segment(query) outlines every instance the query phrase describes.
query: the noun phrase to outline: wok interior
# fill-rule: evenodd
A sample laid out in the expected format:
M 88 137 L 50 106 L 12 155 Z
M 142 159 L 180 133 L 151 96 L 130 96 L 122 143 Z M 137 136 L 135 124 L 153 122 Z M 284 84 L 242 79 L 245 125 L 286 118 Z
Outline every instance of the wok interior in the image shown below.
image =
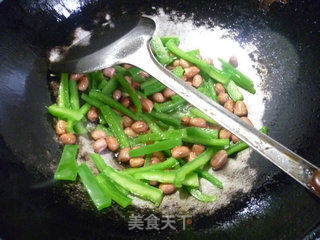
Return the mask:
M 257 2 L 251 1 L 234 3 L 230 1 L 221 2 L 215 1 L 183 4 L 173 3 L 159 4 L 153 9 L 150 3 L 132 4 L 121 1 L 113 2 L 106 6 L 100 2 L 84 5 L 81 12 L 71 14 L 67 19 L 60 11 L 55 11 L 53 5 L 32 4 L 28 0 L 21 5 L 13 1 L 0 4 L 1 14 L 5 20 L 0 25 L 2 30 L 0 51 L 3 59 L 0 70 L 1 77 L 0 98 L 1 160 L 4 171 L 0 176 L 1 188 L 4 197 L 0 200 L 3 212 L 1 220 L 6 236 L 31 236 L 35 235 L 50 238 L 69 233 L 83 239 L 107 234 L 117 236 L 133 234 L 141 237 L 156 233 L 144 232 L 134 233 L 128 230 L 124 219 L 136 210 L 123 211 L 115 206 L 106 212 L 99 213 L 95 212 L 85 194 L 79 194 L 78 201 L 74 202 L 64 194 L 66 190 L 73 194 L 77 193 L 71 184 L 50 184 L 45 188 L 33 184 L 50 180 L 61 153 L 61 148 L 55 140 L 50 118 L 45 109 L 52 101 L 48 88 L 47 77 L 47 51 L 56 45 L 68 45 L 72 40 L 69 34 L 79 25 L 90 30 L 94 25 L 92 19 L 104 20 L 106 11 L 115 19 L 124 13 L 133 15 L 139 12 L 154 14 L 159 7 L 163 7 L 173 20 L 182 21 L 186 17 L 192 19 L 196 26 L 219 27 L 237 32 L 234 39 L 241 43 L 250 43 L 257 48 L 258 53 L 251 56 L 263 80 L 261 88 L 272 94 L 265 101 L 266 108 L 263 121 L 270 129 L 270 135 L 315 164 L 319 165 L 318 131 L 319 107 L 317 103 L 319 99 L 319 37 L 317 33 L 320 27 L 316 20 L 319 9 L 319 2 L 295 1 L 287 5 L 274 4 L 268 13 L 259 12 Z M 257 185 L 249 194 L 236 196 L 231 204 L 208 217 L 199 216 L 193 220 L 192 232 L 161 232 L 160 237 L 169 234 L 189 234 L 222 237 L 238 238 L 242 236 L 259 238 L 263 236 L 276 237 L 292 237 L 301 236 L 319 220 L 319 210 L 317 200 L 265 160 L 253 153 L 249 160 L 250 166 L 258 171 Z M 251 232 L 242 231 L 250 225 Z M 100 17 L 98 12 L 106 7 Z

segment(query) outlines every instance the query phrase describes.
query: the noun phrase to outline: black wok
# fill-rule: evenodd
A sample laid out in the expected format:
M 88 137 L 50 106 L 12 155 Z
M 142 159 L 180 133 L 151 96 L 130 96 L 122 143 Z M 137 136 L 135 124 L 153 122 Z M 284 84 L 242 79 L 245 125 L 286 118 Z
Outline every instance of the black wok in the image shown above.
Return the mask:
M 79 193 L 71 184 L 50 183 L 54 168 L 57 164 L 62 148 L 53 138 L 55 134 L 52 128 L 52 119 L 47 115 L 45 107 L 52 103 L 47 77 L 48 71 L 48 50 L 57 45 L 66 45 L 71 42 L 70 33 L 78 26 L 88 29 L 94 28 L 92 19 L 99 19 L 105 17 L 96 13 L 104 9 L 110 13 L 111 17 L 117 18 L 123 14 L 135 15 L 143 13 L 153 14 L 161 6 L 168 14 L 173 9 L 178 17 L 183 14 L 190 18 L 198 26 L 213 23 L 207 21 L 209 17 L 214 20 L 214 24 L 224 28 L 237 30 L 240 34 L 235 39 L 240 42 L 253 42 L 261 54 L 259 58 L 253 60 L 266 66 L 263 87 L 273 95 L 264 101 L 266 108 L 263 121 L 270 129 L 269 135 L 316 165 L 320 166 L 319 130 L 320 110 L 319 106 L 320 98 L 320 26 L 319 21 L 320 1 L 292 1 L 285 5 L 274 3 L 269 12 L 259 11 L 259 2 L 254 0 L 244 1 L 138 1 L 73 1 L 77 6 L 77 11 L 64 12 L 60 9 L 70 9 L 70 1 L 45 0 L 41 1 L 22 1 L 10 0 L 0 3 L 0 139 L 0 238 L 9 239 L 52 239 L 69 238 L 73 239 L 118 238 L 181 238 L 232 239 L 300 239 L 304 236 L 320 222 L 320 209 L 319 200 L 267 161 L 255 153 L 250 156 L 250 166 L 257 169 L 258 175 L 256 184 L 249 194 L 237 194 L 228 206 L 217 211 L 211 216 L 195 216 L 192 223 L 186 230 L 142 231 L 129 231 L 127 224 L 128 215 L 134 212 L 133 208 L 123 211 L 115 206 L 98 214 L 83 191 Z M 78 195 L 75 202 L 69 195 Z M 294 49 L 294 53 L 287 51 L 289 46 Z

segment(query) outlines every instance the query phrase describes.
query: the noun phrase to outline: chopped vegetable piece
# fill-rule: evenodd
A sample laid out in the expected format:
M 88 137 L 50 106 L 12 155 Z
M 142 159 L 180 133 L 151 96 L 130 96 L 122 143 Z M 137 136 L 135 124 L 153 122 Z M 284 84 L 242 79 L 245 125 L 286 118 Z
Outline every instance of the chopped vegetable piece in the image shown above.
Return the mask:
M 214 185 L 221 189 L 223 188 L 222 182 L 216 178 L 211 174 L 206 171 L 201 169 L 198 169 L 194 171 L 198 174 L 198 176 L 203 178 L 210 182 Z
M 128 168 L 121 171 L 123 173 L 132 175 L 133 174 L 140 172 L 155 170 L 159 170 L 166 169 L 170 168 L 178 164 L 177 160 L 173 158 L 168 158 L 168 159 L 162 162 L 156 164 L 143 167 L 139 168 Z
M 162 113 L 153 111 L 149 114 L 152 116 L 157 119 L 158 119 L 163 122 L 167 124 L 171 125 L 175 127 L 180 127 L 181 125 L 181 123 L 180 119 L 175 118 L 169 115 L 170 114 Z
M 86 164 L 82 163 L 78 168 L 78 173 L 82 182 L 98 210 L 100 210 L 107 207 L 111 205 L 111 199 L 109 195 L 104 190 L 100 185 L 93 174 L 92 173 L 89 168 Z
M 115 181 L 115 182 L 128 191 L 144 199 L 152 201 L 156 206 L 160 206 L 163 197 L 162 193 L 159 189 L 146 184 L 145 183 L 138 180 L 129 175 L 121 173 L 117 171 L 110 167 L 106 167 L 103 171 L 104 174 Z
M 129 147 L 129 143 L 127 137 L 122 128 L 120 123 L 115 117 L 113 112 L 114 112 L 109 106 L 105 105 L 100 108 L 102 114 L 106 120 L 110 128 L 114 134 L 118 141 L 120 148 L 122 148 Z
M 90 110 L 91 106 L 90 104 L 86 103 L 84 105 L 83 104 L 79 110 L 82 115 L 88 114 L 86 113 Z
M 206 121 L 213 124 L 216 124 L 216 122 L 212 119 L 209 117 L 204 113 L 200 110 L 194 107 L 191 107 L 189 110 L 191 114 L 195 116 L 196 117 L 202 118 Z
M 61 75 L 60 84 L 58 100 L 58 104 L 60 107 L 64 107 L 68 109 L 70 108 L 69 91 L 69 85 L 68 74 L 66 73 L 62 73 Z
M 70 99 L 70 103 L 71 109 L 78 110 L 79 110 L 80 106 L 79 101 L 79 95 L 78 91 L 77 82 L 72 80 L 69 80 L 69 87 Z
M 102 89 L 102 93 L 107 94 L 105 95 L 109 95 L 111 96 L 114 90 L 117 89 L 118 85 L 119 87 L 119 84 L 116 78 L 114 77 L 112 77 L 107 83 L 105 87 Z
M 152 79 L 147 80 L 140 85 L 140 88 L 143 90 L 148 87 L 153 86 L 158 83 L 160 82 L 156 79 L 154 78 L 150 78 Z
M 204 61 L 199 59 L 196 57 L 185 52 L 178 48 L 174 41 L 170 40 L 166 43 L 167 48 L 172 52 L 179 57 L 184 59 L 189 62 L 194 64 L 202 71 L 206 73 L 217 81 L 223 84 L 227 84 L 230 80 L 217 69 L 211 65 L 210 65 Z
M 216 129 L 201 128 L 195 127 L 186 127 L 187 136 L 189 137 L 196 138 L 213 139 L 217 139 L 218 137 L 218 130 Z
M 179 45 L 180 40 L 179 39 L 178 37 L 174 36 L 173 37 L 169 36 L 163 36 L 165 37 L 160 37 L 161 41 L 164 45 L 170 40 L 175 41 L 173 42 L 177 45 Z
M 186 129 L 176 129 L 178 130 L 174 130 L 162 132 L 162 134 L 161 135 L 153 133 L 149 134 L 141 134 L 138 136 L 138 140 L 139 142 L 143 142 L 158 141 L 173 138 L 182 138 L 187 137 Z
M 171 61 L 171 59 L 169 53 L 162 43 L 160 38 L 156 35 L 155 34 L 150 42 L 150 44 L 151 48 L 157 59 L 162 65 L 166 65 L 170 63 Z M 174 44 L 174 40 L 170 40 L 173 42 Z
M 48 107 L 48 109 L 49 113 L 54 116 L 59 118 L 76 121 L 80 121 L 81 120 L 83 116 L 79 110 L 75 110 L 69 109 L 62 107 L 59 106 L 55 104 L 54 104 Z
M 115 183 L 111 182 L 109 178 L 103 174 L 100 174 L 96 176 L 96 179 L 100 186 L 111 198 L 114 201 L 122 207 L 125 208 L 130 205 L 131 205 L 132 201 L 133 200 L 129 198 L 124 194 L 120 191 L 118 189 L 114 184 Z
M 158 82 L 154 84 L 144 88 L 144 92 L 145 96 L 149 96 L 155 93 L 163 91 L 166 87 L 166 86 L 159 82 Z
M 98 89 L 101 90 L 106 86 L 107 86 L 108 82 L 107 80 L 104 80 L 100 82 L 98 86 Z
M 157 125 L 163 129 L 167 129 L 170 127 L 168 125 L 163 122 L 156 119 L 150 115 L 148 115 L 149 118 L 154 121 Z
M 180 78 L 182 78 L 184 71 L 184 69 L 180 66 L 176 66 L 178 67 L 175 67 L 172 71 L 173 74 Z
M 87 133 L 87 130 L 85 126 L 84 125 L 83 121 L 81 120 L 77 122 L 76 122 L 73 127 L 73 128 L 75 132 L 75 133 L 79 134 L 83 134 Z
M 73 181 L 76 179 L 77 175 L 77 170 L 76 157 L 78 149 L 78 146 L 74 145 L 65 145 L 61 156 L 59 164 L 56 171 L 54 175 L 54 179 L 59 180 L 68 180 Z
M 140 75 L 140 74 L 142 71 L 140 68 L 136 67 L 132 66 L 134 67 L 129 68 L 127 71 L 130 73 L 131 77 L 133 80 L 138 82 L 141 83 L 146 81 L 146 79 L 141 76 Z
M 208 97 L 210 97 L 213 101 L 217 102 L 217 95 L 214 89 L 214 83 L 212 79 L 210 78 L 209 78 L 206 83 L 205 85 L 208 91 Z
M 217 151 L 216 149 L 212 148 L 207 148 L 206 150 L 197 157 L 191 161 L 182 166 L 180 169 L 178 169 L 175 175 L 174 183 L 175 187 L 179 187 L 178 188 L 182 186 L 182 183 L 186 176 L 200 167 L 207 163 L 211 158 Z
M 176 171 L 174 170 L 167 171 L 161 170 L 153 170 L 151 171 L 146 171 L 133 174 L 133 177 L 137 179 L 143 179 L 165 183 L 173 183 L 175 176 Z M 199 186 L 199 182 L 198 177 L 196 173 L 191 173 L 183 180 L 182 184 L 186 186 L 197 187 Z
M 228 140 L 230 139 L 203 139 L 195 137 L 185 137 L 187 138 L 183 138 L 183 140 L 184 142 L 193 143 L 201 144 L 206 146 L 217 147 L 221 148 L 225 146 L 229 146 L 230 141 Z
M 231 74 L 231 79 L 239 86 L 253 94 L 255 94 L 256 90 L 255 91 L 254 86 L 252 80 L 235 68 L 230 64 L 224 61 L 221 58 L 217 59 L 221 62 L 223 70 L 228 73 Z
M 172 148 L 177 146 L 182 145 L 181 137 L 176 139 L 170 139 L 159 142 L 152 144 L 144 146 L 140 148 L 130 150 L 129 153 L 130 157 L 136 157 L 147 154 L 159 151 L 167 150 L 168 149 L 172 149 Z
M 201 193 L 201 191 L 199 189 L 187 186 L 185 186 L 185 188 L 189 194 L 196 198 L 197 199 L 202 202 L 210 202 L 215 201 L 217 200 L 217 196 L 215 195 L 208 195 Z
M 232 145 L 225 149 L 228 155 L 229 156 L 230 156 L 243 150 L 248 148 L 249 147 L 245 142 L 241 141 L 238 142 Z M 265 126 L 263 126 L 260 130 L 262 133 L 267 134 L 267 127 Z
M 152 156 L 152 154 L 147 154 L 145 159 L 144 166 L 145 167 L 150 165 L 150 161 Z
M 136 108 L 137 112 L 137 113 L 141 113 L 142 109 L 141 103 L 136 92 L 134 90 L 130 85 L 128 82 L 122 75 L 119 74 L 115 77 L 129 95 L 132 101 Z
M 103 168 L 104 170 L 107 166 L 105 162 L 101 156 L 99 155 L 101 154 L 94 153 L 93 152 L 90 156 L 96 166 L 101 173 L 103 172 Z
M 187 51 L 186 53 L 190 55 L 198 57 L 196 56 L 200 54 L 200 50 L 199 49 L 195 49 L 193 50 Z
M 89 96 L 98 100 L 106 104 L 124 114 L 137 121 L 139 120 L 138 116 L 130 110 L 122 105 L 122 104 L 114 100 L 110 97 L 107 96 L 101 92 L 97 90 L 92 90 L 89 92 Z
M 179 107 L 186 104 L 186 101 L 182 98 L 175 100 L 167 101 L 163 103 L 156 103 L 154 104 L 154 108 L 155 108 L 157 112 L 169 112 L 173 110 L 175 110 Z
M 74 133 L 73 127 L 75 123 L 74 121 L 70 120 L 68 120 L 67 123 L 66 129 L 67 133 Z
M 112 67 L 115 69 L 116 73 L 123 75 L 126 75 L 128 73 L 127 69 L 118 65 Z
M 243 100 L 243 96 L 241 92 L 239 90 L 237 86 L 234 82 L 235 81 L 230 80 L 228 84 L 224 85 L 226 91 L 229 95 L 232 100 L 234 100 L 234 102 L 241 101 Z

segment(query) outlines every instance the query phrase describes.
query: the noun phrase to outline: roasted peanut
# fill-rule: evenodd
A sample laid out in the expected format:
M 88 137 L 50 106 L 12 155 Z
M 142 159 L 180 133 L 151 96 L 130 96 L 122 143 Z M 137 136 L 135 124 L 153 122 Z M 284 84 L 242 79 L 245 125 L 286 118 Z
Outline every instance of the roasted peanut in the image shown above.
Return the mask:
M 197 156 L 198 156 L 205 151 L 205 146 L 198 144 L 194 144 L 191 149 L 191 151 L 195 153 L 196 155 Z
M 163 192 L 164 195 L 168 195 L 173 193 L 175 192 L 175 188 L 173 184 L 171 183 L 162 183 L 159 185 L 159 189 Z
M 116 91 L 115 89 L 112 95 L 112 96 L 115 101 L 119 101 L 120 100 L 122 96 L 122 92 L 118 89 L 116 89 Z
M 213 169 L 214 170 L 218 170 L 222 168 L 226 163 L 228 159 L 228 155 L 226 151 L 225 150 L 221 150 L 217 152 L 212 158 L 210 162 L 210 164 Z
M 181 124 L 184 126 L 188 126 L 190 122 L 190 117 L 182 117 L 181 120 Z
M 109 78 L 112 78 L 115 72 L 115 69 L 112 67 L 108 67 L 104 69 L 103 70 L 103 75 Z
M 197 74 L 193 77 L 192 82 L 192 86 L 196 87 L 197 88 L 202 85 L 203 81 L 202 77 L 200 76 L 202 75 Z
M 79 91 L 85 91 L 88 87 L 89 83 L 88 78 L 87 76 L 82 76 L 78 81 L 78 82 L 77 86 Z
M 67 133 L 60 135 L 59 140 L 60 138 L 60 141 L 64 144 L 68 144 L 70 145 L 75 144 L 76 140 L 76 136 L 74 134 L 68 133 Z
M 155 181 L 150 180 L 149 183 L 149 184 L 153 186 L 157 186 L 159 184 L 157 183 L 159 182 Z
M 126 64 L 122 64 L 122 67 L 126 69 L 128 69 L 132 67 L 132 65 L 128 64 L 124 63 Z
M 179 58 L 179 64 L 182 68 L 186 68 L 191 67 L 191 64 L 185 60 L 181 58 L 180 60 Z
M 178 146 L 174 148 L 171 151 L 171 153 L 173 158 L 183 158 L 188 156 L 190 151 L 190 149 L 188 147 L 184 146 Z
M 195 66 L 193 66 L 183 69 L 185 70 L 184 74 L 187 78 L 191 78 L 193 77 L 200 72 L 200 69 L 199 68 Z
M 125 128 L 130 127 L 131 127 L 132 123 L 134 122 L 133 119 L 132 119 L 129 117 L 125 115 L 123 117 L 123 124 Z
M 150 165 L 153 165 L 161 162 L 159 158 L 157 157 L 152 157 L 150 160 Z
M 107 143 L 105 138 L 101 138 L 97 140 L 92 144 L 92 147 L 94 151 L 94 152 L 99 153 L 106 149 L 107 147 Z
M 234 106 L 234 114 L 240 117 L 245 116 L 248 114 L 247 108 L 244 102 L 242 101 L 237 101 Z
M 154 93 L 152 97 L 153 100 L 158 103 L 161 103 L 165 101 L 165 99 L 162 93 Z
M 130 127 L 128 127 L 124 129 L 124 132 L 127 136 L 132 137 L 133 137 L 133 138 L 138 136 L 138 134 Z
M 212 65 L 213 65 L 213 60 L 211 58 L 207 58 L 204 60 L 207 64 Z
M 249 118 L 245 117 L 241 117 L 241 119 L 249 125 L 253 127 L 254 126 L 252 122 L 251 122 Z
M 226 129 L 222 128 L 219 132 L 219 138 L 222 139 L 230 139 L 231 135 L 231 132 Z
M 129 154 L 130 148 L 128 147 L 121 149 L 118 156 L 118 160 L 122 162 L 126 162 L 130 160 L 130 156 Z
M 226 93 L 220 93 L 217 97 L 218 102 L 221 104 L 225 104 L 229 99 L 229 95 Z
M 142 166 L 144 165 L 145 159 L 140 157 L 134 157 L 136 158 L 131 158 L 129 161 L 129 165 L 133 168 L 143 167 Z
M 157 157 L 161 162 L 165 160 L 166 158 L 164 154 L 162 152 L 158 151 L 159 152 L 154 152 L 152 155 L 152 157 Z
M 170 98 L 176 94 L 175 92 L 168 88 L 165 88 L 163 92 L 162 93 L 165 98 Z
M 82 77 L 85 75 L 83 74 L 70 74 L 70 80 L 77 81 Z
M 139 88 L 140 90 L 140 83 L 138 82 L 133 81 L 131 85 L 133 88 L 138 90 Z
M 217 95 L 222 94 L 220 93 L 225 93 L 225 89 L 223 85 L 219 83 L 217 83 L 214 85 L 214 89 Z
M 121 104 L 125 107 L 127 108 L 131 105 L 131 101 L 129 97 L 123 97 L 121 100 Z
M 229 63 L 236 68 L 238 67 L 238 61 L 236 57 L 235 56 L 231 56 L 229 60 Z
M 236 135 L 232 134 L 231 139 L 233 143 L 237 143 L 239 140 L 239 139 Z
M 189 125 L 191 126 L 205 128 L 207 125 L 205 120 L 201 118 L 190 118 L 190 120 Z
M 142 70 L 139 74 L 139 76 L 140 76 L 144 78 L 148 78 L 150 76 L 147 72 L 143 71 Z
M 142 110 L 148 113 L 150 113 L 152 110 L 154 106 L 153 102 L 149 99 L 148 98 L 145 98 L 141 99 Z
M 177 59 L 173 61 L 173 67 L 181 66 L 180 65 L 180 61 L 181 60 Z
M 91 107 L 88 112 L 87 115 L 88 120 L 92 122 L 95 122 L 98 118 L 98 112 L 97 108 L 93 107 Z
M 101 138 L 105 138 L 107 137 L 107 133 L 105 131 L 101 130 L 95 130 L 91 132 L 91 137 L 95 140 L 97 140 Z
M 224 108 L 225 108 L 231 112 L 233 112 L 234 108 L 234 101 L 231 99 L 228 100 L 228 101 L 224 103 Z
M 143 121 L 137 121 L 133 123 L 131 127 L 134 132 L 138 133 L 142 133 L 147 131 L 148 129 L 148 125 Z
M 130 86 L 132 84 L 132 80 L 131 80 L 130 76 L 124 76 L 124 77 L 127 81 L 129 84 Z
M 194 152 L 190 152 L 187 158 L 188 163 L 189 162 L 196 158 L 197 156 L 198 155 Z
M 63 120 L 58 120 L 60 121 L 57 121 L 56 127 L 55 129 L 57 134 L 60 135 L 65 134 L 66 132 L 67 122 Z
M 110 151 L 114 151 L 118 150 L 119 146 L 117 139 L 114 137 L 106 137 L 107 146 Z

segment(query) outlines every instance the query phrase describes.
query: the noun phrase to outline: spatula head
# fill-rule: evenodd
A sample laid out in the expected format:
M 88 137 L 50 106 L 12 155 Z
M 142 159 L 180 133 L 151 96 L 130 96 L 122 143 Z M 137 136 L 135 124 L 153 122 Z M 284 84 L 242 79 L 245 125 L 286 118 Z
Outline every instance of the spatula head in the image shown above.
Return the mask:
M 112 22 L 112 26 L 109 25 L 95 29 L 90 34 L 69 47 L 65 53 L 56 61 L 50 63 L 49 69 L 55 72 L 80 73 L 84 73 L 102 69 L 122 62 L 128 55 L 133 54 L 147 42 L 152 36 L 155 30 L 155 24 L 152 19 L 145 17 L 140 18 L 136 17 L 123 16 L 122 18 Z

